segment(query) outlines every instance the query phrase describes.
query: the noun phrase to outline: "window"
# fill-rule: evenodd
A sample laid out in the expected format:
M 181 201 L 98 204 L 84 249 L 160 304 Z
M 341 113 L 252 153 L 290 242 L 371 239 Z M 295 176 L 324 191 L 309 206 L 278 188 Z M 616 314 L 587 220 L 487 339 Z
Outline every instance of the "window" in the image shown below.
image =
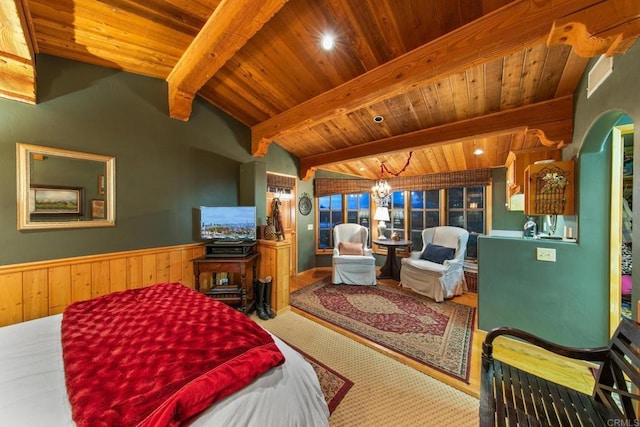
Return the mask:
M 421 233 L 423 229 L 440 225 L 451 225 L 467 229 L 470 234 L 467 246 L 466 258 L 477 259 L 477 236 L 485 233 L 486 221 L 486 189 L 483 185 L 435 190 L 413 191 L 393 191 L 389 208 L 390 220 L 387 224 L 386 236 L 390 237 L 395 231 L 402 238 L 409 238 L 413 243 L 413 250 L 420 250 L 423 244 Z M 333 249 L 333 227 L 343 222 L 358 223 L 369 228 L 369 246 L 373 235 L 378 233 L 372 229 L 377 225 L 375 221 L 371 224 L 372 207 L 370 193 L 360 193 L 319 197 L 317 202 L 319 219 L 317 250 Z
M 344 222 L 349 223 L 357 223 L 369 228 L 370 218 L 370 195 L 367 193 L 360 194 L 351 194 L 343 195 L 339 194 L 328 196 L 319 197 L 317 202 L 318 210 L 318 228 L 317 249 L 324 250 L 333 248 L 333 227 Z
M 405 238 L 405 191 L 396 191 L 392 193 L 390 212 L 390 223 L 387 227 L 386 237 L 390 237 L 393 233 L 397 233 L 401 239 Z
M 369 229 L 370 229 L 370 195 L 367 193 L 363 193 L 359 194 L 346 194 L 346 205 L 347 209 L 346 213 L 347 219 L 347 223 L 354 223 L 359 224 Z M 371 240 L 371 233 L 369 233 L 368 246 L 370 246 Z
M 369 228 L 370 208 L 370 196 L 366 193 L 361 194 L 350 194 L 346 195 L 347 217 L 347 223 L 356 223 Z
M 457 226 L 467 229 L 470 234 L 467 246 L 466 257 L 475 259 L 477 256 L 477 236 L 485 232 L 485 210 L 484 206 L 485 194 L 485 187 L 481 186 L 475 187 L 459 187 L 446 190 L 447 196 L 447 225 Z
M 333 248 L 333 228 L 335 225 L 343 223 L 343 195 L 331 195 L 331 196 L 318 197 L 318 249 L 328 249 Z
M 433 227 L 440 225 L 440 190 L 428 190 L 426 191 L 410 191 L 411 202 L 409 207 L 410 211 L 410 239 L 413 243 L 413 247 L 419 249 L 423 246 L 422 237 L 422 229 Z

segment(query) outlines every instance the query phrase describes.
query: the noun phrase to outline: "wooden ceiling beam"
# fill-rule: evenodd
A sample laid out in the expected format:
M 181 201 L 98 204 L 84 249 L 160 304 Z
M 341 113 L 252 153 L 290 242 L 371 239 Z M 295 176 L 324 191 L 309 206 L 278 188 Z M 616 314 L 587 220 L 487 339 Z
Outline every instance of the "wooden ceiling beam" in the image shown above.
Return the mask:
M 252 155 L 259 156 L 266 154 L 269 144 L 280 136 L 310 127 L 407 91 L 413 88 L 426 85 L 467 69 L 511 54 L 547 38 L 549 43 L 581 43 L 588 39 L 591 31 L 601 32 L 611 39 L 615 53 L 629 45 L 614 40 L 628 40 L 639 32 L 632 18 L 638 18 L 640 3 L 636 0 L 612 0 L 604 2 L 597 0 L 570 0 L 561 2 L 533 0 L 517 0 L 497 10 L 422 46 L 261 123 L 252 127 Z M 561 33 L 569 28 L 571 22 L 580 22 L 587 31 L 585 34 L 574 34 L 570 37 L 564 37 Z M 602 16 L 611 7 L 617 11 L 612 18 Z
M 37 46 L 27 0 L 9 0 L 0 2 L 0 51 L 0 74 L 2 78 L 0 85 L 0 96 L 10 99 L 32 104 L 36 104 L 36 82 L 35 55 L 37 51 Z
M 191 113 L 193 99 L 199 89 L 241 48 L 280 10 L 287 0 L 222 0 L 193 41 L 185 51 L 166 79 L 168 83 L 169 112 L 171 117 L 184 121 L 188 120 Z
M 532 132 L 545 135 L 545 146 L 550 146 L 552 140 L 558 149 L 571 142 L 573 129 L 573 96 L 569 95 L 564 97 L 464 120 L 391 137 L 321 154 L 300 158 L 300 179 L 309 179 L 317 167 L 399 152 L 403 152 L 423 147 L 448 144 L 467 140 L 472 136 L 477 139 L 519 132 Z
M 623 53 L 633 44 L 640 34 L 640 3 L 636 0 L 610 0 L 554 21 L 547 43 L 550 47 L 556 44 L 567 44 L 572 46 L 577 54 L 583 57 L 588 58 L 603 54 L 610 56 Z

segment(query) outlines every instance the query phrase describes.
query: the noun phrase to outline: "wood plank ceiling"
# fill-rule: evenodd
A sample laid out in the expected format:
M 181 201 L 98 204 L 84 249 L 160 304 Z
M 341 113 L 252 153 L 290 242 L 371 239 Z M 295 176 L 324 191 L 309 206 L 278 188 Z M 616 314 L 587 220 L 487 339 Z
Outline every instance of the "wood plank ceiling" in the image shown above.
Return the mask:
M 412 159 L 403 176 L 503 166 L 510 151 L 559 148 L 571 142 L 573 119 L 572 96 L 591 56 L 621 54 L 632 45 L 640 32 L 640 2 L 632 0 L 326 0 L 3 0 L 0 4 L 0 97 L 26 102 L 36 103 L 36 52 L 167 80 L 168 88 L 168 115 L 187 121 L 196 94 L 252 128 L 252 155 L 263 156 L 273 141 L 300 159 L 302 178 L 309 178 L 314 170 L 321 169 L 374 179 L 379 177 L 382 163 L 391 171 L 400 171 L 412 151 Z M 336 48 L 327 52 L 320 47 L 320 38 L 326 31 L 336 35 Z M 485 150 L 483 155 L 473 155 L 477 148 Z

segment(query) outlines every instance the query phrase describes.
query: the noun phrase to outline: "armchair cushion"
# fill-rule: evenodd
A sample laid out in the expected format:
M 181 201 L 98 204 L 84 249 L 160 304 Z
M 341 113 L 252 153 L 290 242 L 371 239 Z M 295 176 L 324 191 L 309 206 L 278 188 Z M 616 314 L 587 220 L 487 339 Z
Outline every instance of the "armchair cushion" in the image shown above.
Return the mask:
M 360 256 L 364 255 L 364 246 L 362 243 L 352 242 L 340 242 L 338 246 L 339 255 L 360 255 Z
M 428 244 L 422 253 L 421 258 L 425 260 L 440 264 L 443 264 L 445 260 L 450 260 L 454 257 L 455 249 L 433 244 Z
M 402 268 L 406 265 L 417 272 L 422 276 L 426 274 L 435 274 L 440 275 L 448 270 L 448 263 L 441 264 L 426 260 L 418 257 L 419 258 L 404 258 L 401 260 Z

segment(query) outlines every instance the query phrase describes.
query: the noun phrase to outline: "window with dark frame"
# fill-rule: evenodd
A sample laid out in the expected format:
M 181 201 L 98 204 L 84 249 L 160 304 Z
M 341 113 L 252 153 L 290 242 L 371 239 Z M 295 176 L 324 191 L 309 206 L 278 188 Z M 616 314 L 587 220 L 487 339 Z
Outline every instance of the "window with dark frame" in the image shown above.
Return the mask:
M 385 236 L 389 237 L 395 232 L 402 238 L 408 237 L 413 243 L 413 250 L 419 250 L 423 245 L 421 233 L 423 229 L 440 225 L 451 225 L 467 229 L 470 234 L 467 250 L 466 259 L 477 259 L 477 237 L 485 233 L 486 221 L 486 186 L 470 186 L 436 190 L 412 191 L 393 191 L 390 206 L 390 219 Z M 371 240 L 373 224 L 371 222 L 373 208 L 369 193 L 341 194 L 318 197 L 316 205 L 318 212 L 318 232 L 317 249 L 324 250 L 333 248 L 333 227 L 343 222 L 358 223 L 369 228 L 369 235 Z
M 370 230 L 370 200 L 371 198 L 369 193 L 362 193 L 358 194 L 345 194 L 346 204 L 345 202 L 347 223 L 354 223 L 362 225 Z M 369 232 L 369 239 L 368 244 L 370 247 L 371 239 L 371 232 Z
M 413 243 L 413 249 L 419 249 L 423 246 L 422 237 L 422 229 L 433 227 L 440 225 L 440 190 L 427 190 L 425 191 L 410 191 L 410 203 L 409 207 L 410 211 L 410 239 Z
M 447 218 L 446 225 L 458 226 L 466 229 L 470 233 L 467 245 L 466 258 L 473 259 L 477 259 L 477 239 L 479 234 L 484 234 L 485 230 L 485 186 L 475 186 L 473 187 L 457 187 L 446 190 L 447 200 Z
M 385 234 L 388 239 L 394 232 L 402 239 L 406 238 L 405 237 L 405 191 L 394 191 L 392 194 L 390 210 L 390 222 L 387 226 L 387 230 Z
M 334 195 L 319 197 L 316 204 L 318 211 L 318 240 L 317 245 L 318 249 L 333 249 L 333 230 L 334 226 L 343 223 L 343 195 L 339 194 Z

